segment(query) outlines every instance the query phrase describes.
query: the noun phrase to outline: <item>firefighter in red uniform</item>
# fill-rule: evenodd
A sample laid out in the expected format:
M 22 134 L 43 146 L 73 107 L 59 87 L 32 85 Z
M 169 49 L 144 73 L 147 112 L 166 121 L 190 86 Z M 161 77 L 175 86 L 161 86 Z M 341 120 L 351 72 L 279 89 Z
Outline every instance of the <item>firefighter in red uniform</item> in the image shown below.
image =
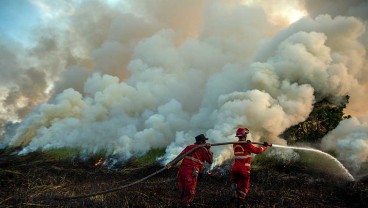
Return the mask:
M 262 147 L 257 147 L 250 143 L 249 139 L 247 143 L 239 144 L 233 144 L 234 156 L 235 160 L 231 172 L 232 189 L 234 192 L 234 197 L 240 200 L 244 200 L 247 194 L 249 189 L 251 162 L 251 153 L 259 154 L 267 149 L 268 143 L 265 141 Z M 247 128 L 238 128 L 235 136 L 239 138 L 239 142 L 246 141 L 246 138 L 249 131 Z
M 179 157 L 194 148 L 198 147 L 198 145 L 206 145 L 198 148 L 184 157 L 178 171 L 178 183 L 180 194 L 181 202 L 184 207 L 189 207 L 193 200 L 195 195 L 195 191 L 199 172 L 203 167 L 205 162 L 212 164 L 213 160 L 213 154 L 210 150 L 211 144 L 206 143 L 207 138 L 202 134 L 195 137 L 196 142 L 193 144 L 186 147 L 177 157 Z M 168 167 L 173 166 L 170 163 Z

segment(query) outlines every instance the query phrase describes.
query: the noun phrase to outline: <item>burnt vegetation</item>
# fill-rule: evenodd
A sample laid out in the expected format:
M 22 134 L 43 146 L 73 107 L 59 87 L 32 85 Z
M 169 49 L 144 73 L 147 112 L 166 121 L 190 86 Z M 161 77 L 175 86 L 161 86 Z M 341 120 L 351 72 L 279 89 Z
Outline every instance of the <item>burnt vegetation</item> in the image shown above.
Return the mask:
M 162 168 L 157 162 L 141 166 L 133 160 L 112 170 L 100 165 L 96 166 L 98 158 L 83 160 L 77 158 L 71 159 L 54 159 L 44 153 L 34 153 L 24 156 L 14 156 L 2 151 L 0 163 L 0 207 L 179 207 L 177 183 L 176 178 L 177 168 L 166 170 L 136 185 L 111 193 L 89 197 L 70 200 L 68 197 L 98 192 L 122 186 L 140 179 Z M 364 207 L 368 199 L 368 179 L 364 178 L 358 181 L 350 182 L 340 174 L 332 174 L 327 171 L 316 168 L 311 168 L 301 161 L 291 162 L 278 162 L 273 159 L 257 155 L 254 161 L 251 176 L 251 188 L 244 207 Z M 236 207 L 236 203 L 231 197 L 232 193 L 230 188 L 229 173 L 231 161 L 227 161 L 210 172 L 202 171 L 200 175 L 193 207 Z
M 179 207 L 179 196 L 176 177 L 178 168 L 173 168 L 162 172 L 136 185 L 106 194 L 69 200 L 70 197 L 99 192 L 132 183 L 162 168 L 161 164 L 154 159 L 164 153 L 164 150 L 152 150 L 146 155 L 139 158 L 134 158 L 122 164 L 117 163 L 112 166 L 103 162 L 100 155 L 85 159 L 80 156 L 76 156 L 76 150 L 58 150 L 47 152 L 37 152 L 22 156 L 14 154 L 16 149 L 0 150 L 0 207 L 164 207 Z M 325 164 L 316 157 L 301 154 L 301 159 L 290 161 L 282 161 L 262 155 L 254 157 L 252 167 L 250 191 L 243 207 L 365 207 L 368 200 L 368 176 L 363 176 L 353 182 L 347 180 L 345 176 L 338 171 L 330 170 L 333 165 Z M 236 202 L 232 197 L 230 186 L 229 173 L 232 160 L 229 160 L 210 171 L 204 170 L 200 173 L 193 207 L 236 207 Z M 302 141 L 312 142 L 307 138 L 312 138 L 316 142 L 329 131 L 336 127 L 339 121 L 348 117 L 344 117 L 342 112 L 345 106 L 335 106 L 325 100 L 316 104 L 314 110 L 306 121 L 294 126 L 287 130 L 284 135 L 290 144 Z

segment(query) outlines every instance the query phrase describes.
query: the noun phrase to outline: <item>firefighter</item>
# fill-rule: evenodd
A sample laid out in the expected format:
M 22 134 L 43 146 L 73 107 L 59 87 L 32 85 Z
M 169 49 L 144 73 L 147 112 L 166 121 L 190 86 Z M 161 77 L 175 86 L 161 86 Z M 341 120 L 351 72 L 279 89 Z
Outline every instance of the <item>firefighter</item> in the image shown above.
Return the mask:
M 239 144 L 233 144 L 234 156 L 234 163 L 232 167 L 231 174 L 232 189 L 234 193 L 234 197 L 242 202 L 244 200 L 248 192 L 249 188 L 250 177 L 251 163 L 251 153 L 259 154 L 267 149 L 268 143 L 265 141 L 262 147 L 257 147 L 252 144 L 248 139 L 247 143 Z M 247 128 L 238 128 L 236 132 L 236 136 L 239 140 L 237 141 L 241 142 L 246 141 L 246 138 L 249 131 Z
M 210 148 L 212 144 L 206 143 L 207 138 L 202 134 L 195 137 L 196 142 L 186 147 L 177 157 L 179 157 L 187 152 L 193 148 L 197 147 L 199 145 L 206 145 L 198 148 L 184 157 L 179 168 L 178 175 L 178 185 L 180 193 L 180 197 L 181 201 L 183 207 L 190 207 L 191 204 L 194 198 L 198 175 L 200 171 L 203 167 L 205 162 L 212 164 L 213 160 L 213 154 Z M 168 168 L 172 166 L 172 164 L 168 164 Z

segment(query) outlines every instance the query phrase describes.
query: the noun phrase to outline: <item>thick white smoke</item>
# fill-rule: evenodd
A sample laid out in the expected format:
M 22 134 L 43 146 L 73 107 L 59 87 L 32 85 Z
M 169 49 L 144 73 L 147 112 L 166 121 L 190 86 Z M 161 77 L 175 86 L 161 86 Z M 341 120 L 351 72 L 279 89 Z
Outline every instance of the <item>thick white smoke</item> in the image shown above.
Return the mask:
M 72 1 L 68 4 L 63 4 L 68 12 L 59 12 L 57 17 L 50 17 L 45 25 L 36 32 L 37 44 L 30 49 L 7 47 L 0 52 L 9 56 L 0 67 L 1 73 L 6 72 L 7 78 L 1 79 L 2 85 L 1 104 L 9 114 L 2 114 L 2 126 L 11 115 L 22 122 L 15 132 L 6 132 L 2 143 L 11 146 L 23 146 L 21 153 L 64 147 L 79 148 L 85 155 L 103 151 L 108 155 L 115 155 L 124 160 L 134 155 L 141 155 L 153 148 L 166 148 L 165 162 L 171 160 L 187 145 L 194 142 L 194 136 L 202 132 L 213 142 L 235 141 L 234 132 L 237 127 L 246 125 L 251 131 L 251 139 L 257 141 L 264 140 L 281 144 L 286 142 L 278 137 L 285 129 L 306 119 L 311 111 L 315 102 L 325 97 L 350 95 L 349 111 L 359 116 L 366 113 L 362 104 L 366 103 L 367 79 L 367 46 L 366 17 L 360 13 L 354 17 L 357 1 L 339 6 L 341 13 L 315 12 L 313 5 L 325 3 L 305 0 L 297 1 L 294 6 L 295 12 L 284 11 L 283 3 L 270 6 L 268 1 L 200 1 L 196 0 L 180 1 L 127 1 L 110 4 L 94 0 L 90 1 Z M 228 158 L 231 154 L 229 147 L 213 148 L 218 162 Z M 339 148 L 341 161 L 349 161 L 344 148 Z M 327 136 L 323 142 L 337 144 L 338 140 Z M 58 8 L 58 2 L 47 5 L 48 11 Z M 295 14 L 304 15 L 312 14 L 295 22 Z M 29 111 L 25 114 L 15 113 L 25 108 Z M 15 56 L 17 50 L 22 52 L 22 57 Z M 33 0 L 44 7 L 45 2 Z M 16 76 L 24 71 L 29 75 Z M 7 71 L 8 67 L 13 69 L 12 74 Z M 5 46 L 11 43 L 0 42 Z M 364 156 L 357 161 L 363 162 Z
M 353 117 L 355 118 L 347 119 L 342 121 L 337 128 L 330 132 L 323 138 L 322 143 L 322 149 L 329 151 L 335 151 L 338 159 L 344 163 L 348 167 L 356 172 L 360 172 L 361 166 L 368 163 L 368 117 L 357 118 Z

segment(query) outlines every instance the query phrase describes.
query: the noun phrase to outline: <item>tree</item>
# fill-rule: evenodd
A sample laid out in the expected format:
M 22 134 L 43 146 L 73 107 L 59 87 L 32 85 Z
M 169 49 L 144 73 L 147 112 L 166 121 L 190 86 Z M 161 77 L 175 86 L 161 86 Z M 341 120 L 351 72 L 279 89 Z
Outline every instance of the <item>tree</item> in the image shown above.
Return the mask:
M 347 94 L 346 96 L 338 97 L 341 103 L 335 104 L 329 100 L 335 99 L 336 101 L 336 97 L 332 97 L 326 98 L 314 104 L 314 107 L 308 118 L 304 121 L 296 125 L 292 126 L 283 132 L 280 136 L 287 140 L 288 143 L 291 144 L 298 142 L 318 142 L 330 131 L 337 127 L 341 120 L 350 118 L 352 116 L 348 115 L 344 116 L 343 110 L 345 109 L 350 97 Z

